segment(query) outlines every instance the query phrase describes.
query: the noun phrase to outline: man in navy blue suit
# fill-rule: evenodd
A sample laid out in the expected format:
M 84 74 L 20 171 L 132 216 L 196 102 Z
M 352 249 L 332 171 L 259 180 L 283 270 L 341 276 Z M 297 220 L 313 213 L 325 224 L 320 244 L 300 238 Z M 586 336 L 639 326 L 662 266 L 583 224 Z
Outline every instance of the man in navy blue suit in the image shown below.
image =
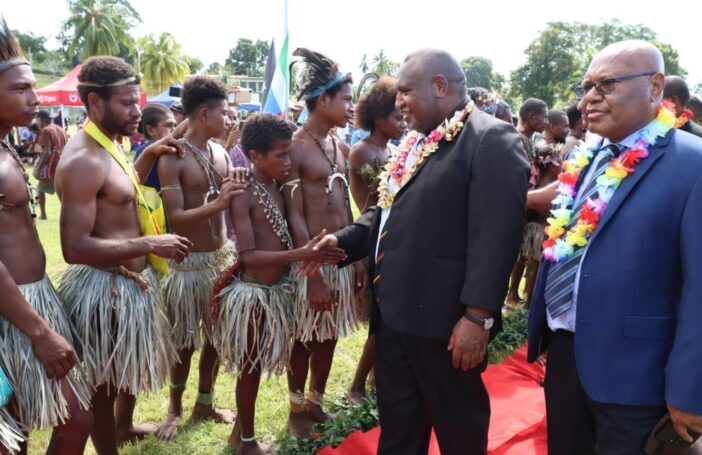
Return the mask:
M 691 441 L 691 433 L 702 433 L 702 140 L 684 132 L 672 129 L 649 146 L 650 155 L 640 161 L 615 191 L 587 243 L 559 262 L 542 261 L 534 294 L 529 325 L 529 354 L 531 362 L 548 348 L 548 358 L 545 387 L 550 455 L 593 454 L 643 454 L 646 439 L 657 422 L 669 411 L 675 432 L 684 440 Z M 596 185 L 592 184 L 611 159 L 633 148 L 644 130 L 653 130 L 665 84 L 663 60 L 659 49 L 644 41 L 627 41 L 609 45 L 594 57 L 580 86 L 575 88 L 589 130 L 603 138 L 591 160 L 591 165 L 580 173 L 573 205 L 575 213 L 579 204 Z

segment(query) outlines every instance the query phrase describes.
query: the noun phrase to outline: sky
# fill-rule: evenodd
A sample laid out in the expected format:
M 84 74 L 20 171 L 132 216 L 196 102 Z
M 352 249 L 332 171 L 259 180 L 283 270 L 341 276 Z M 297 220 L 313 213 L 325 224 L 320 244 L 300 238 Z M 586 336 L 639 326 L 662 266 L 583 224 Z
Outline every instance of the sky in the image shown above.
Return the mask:
M 289 16 L 290 50 L 304 46 L 324 53 L 341 63 L 341 69 L 360 77 L 359 65 L 364 53 L 371 57 L 383 49 L 391 60 L 400 61 L 411 51 L 428 47 L 446 49 L 459 59 L 475 55 L 491 58 L 495 70 L 506 76 L 525 61 L 524 50 L 549 21 L 578 21 L 594 24 L 616 19 L 628 24 L 642 24 L 656 31 L 660 40 L 670 44 L 679 52 L 681 66 L 688 71 L 688 84 L 702 83 L 702 42 L 695 37 L 700 27 L 699 0 L 679 0 L 673 3 L 676 13 L 659 2 L 628 2 L 612 0 L 590 0 L 586 2 L 543 0 L 535 2 L 504 0 L 495 3 L 454 0 L 428 1 L 353 0 L 349 2 L 322 0 L 289 0 Z M 279 50 L 284 26 L 284 0 L 194 0 L 131 0 L 131 4 L 140 12 L 143 21 L 132 33 L 136 37 L 151 33 L 172 32 L 186 53 L 203 61 L 206 66 L 215 61 L 222 63 L 239 38 L 271 40 L 274 36 Z M 46 36 L 57 36 L 62 21 L 69 15 L 66 0 L 33 0 L 30 10 L 22 1 L 3 0 L 2 12 L 11 28 Z

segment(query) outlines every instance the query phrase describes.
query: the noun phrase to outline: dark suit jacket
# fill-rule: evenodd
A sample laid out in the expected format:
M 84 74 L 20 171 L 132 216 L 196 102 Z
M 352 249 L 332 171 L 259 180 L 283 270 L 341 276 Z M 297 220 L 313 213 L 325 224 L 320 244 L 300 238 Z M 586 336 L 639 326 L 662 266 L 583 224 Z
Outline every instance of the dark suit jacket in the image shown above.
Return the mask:
M 381 317 L 384 325 L 398 332 L 439 340 L 448 340 L 456 323 L 468 305 L 488 310 L 498 318 L 507 290 L 509 275 L 518 252 L 522 236 L 529 168 L 518 132 L 510 125 L 476 109 L 469 116 L 459 137 L 450 142 L 442 142 L 436 152 L 424 161 L 413 177 L 397 194 L 385 227 L 388 232 L 379 287 L 379 302 L 375 314 Z M 381 210 L 373 207 L 355 223 L 336 233 L 340 247 L 347 251 L 350 263 L 366 256 L 374 258 Z M 369 277 L 374 277 L 373 260 Z
M 702 415 L 702 140 L 684 132 L 673 130 L 650 149 L 650 156 L 642 161 L 615 192 L 593 235 L 581 264 L 576 311 L 575 360 L 582 385 L 590 398 L 600 402 L 627 405 L 656 406 L 668 403 L 686 411 Z M 529 359 L 533 361 L 548 345 L 550 330 L 547 324 L 544 291 L 550 263 L 542 260 L 534 291 L 529 322 Z

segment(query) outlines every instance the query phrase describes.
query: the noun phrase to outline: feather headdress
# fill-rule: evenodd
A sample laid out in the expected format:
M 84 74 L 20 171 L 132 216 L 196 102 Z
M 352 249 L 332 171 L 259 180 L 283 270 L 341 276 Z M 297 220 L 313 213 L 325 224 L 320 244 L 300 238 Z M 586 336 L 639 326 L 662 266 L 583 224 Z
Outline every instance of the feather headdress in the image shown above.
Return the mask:
M 0 73 L 20 65 L 27 65 L 29 64 L 24 57 L 19 43 L 12 33 L 7 24 L 4 17 L 0 17 Z
M 300 83 L 298 100 L 303 98 L 308 99 L 316 98 L 328 90 L 350 78 L 350 74 L 344 74 L 339 72 L 337 63 L 321 53 L 315 52 L 305 48 L 298 48 L 293 52 L 293 56 L 302 57 L 305 67 Z

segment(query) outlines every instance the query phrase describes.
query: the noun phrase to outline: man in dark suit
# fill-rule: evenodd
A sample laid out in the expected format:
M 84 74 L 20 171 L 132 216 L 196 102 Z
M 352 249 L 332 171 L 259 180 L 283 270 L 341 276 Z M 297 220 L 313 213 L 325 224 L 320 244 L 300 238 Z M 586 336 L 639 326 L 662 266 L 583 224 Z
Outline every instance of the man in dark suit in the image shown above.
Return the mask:
M 585 246 L 576 246 L 572 255 L 557 262 L 541 261 L 529 322 L 529 358 L 533 362 L 541 352 L 549 349 L 545 385 L 550 455 L 594 454 L 641 455 L 650 430 L 669 410 L 676 433 L 689 441 L 688 431 L 702 433 L 702 235 L 702 140 L 671 127 L 664 136 L 651 141 L 649 156 L 642 159 L 616 189 Z M 589 193 L 592 200 L 601 199 L 596 176 L 610 164 L 612 155 L 620 156 L 654 131 L 665 84 L 661 52 L 648 42 L 627 40 L 609 46 L 593 57 L 582 84 L 575 89 L 590 131 L 604 138 L 594 149 L 591 165 L 581 172 L 572 208 L 577 212 Z
M 675 112 L 678 117 L 688 108 L 687 105 L 690 100 L 690 92 L 685 80 L 678 76 L 667 76 L 663 95 L 664 99 L 674 104 L 675 108 Z M 702 127 L 693 121 L 695 120 L 694 112 L 690 119 L 679 127 L 682 130 L 702 138 Z
M 398 184 L 390 177 L 387 191 L 395 200 L 383 209 L 381 189 L 381 206 L 371 208 L 356 223 L 324 239 L 321 244 L 337 244 L 349 254 L 349 263 L 368 255 L 374 284 L 375 305 L 371 325 L 377 336 L 376 378 L 381 428 L 379 454 L 426 455 L 432 426 L 434 427 L 442 454 L 486 454 L 490 408 L 488 396 L 480 375 L 485 368 L 488 337 L 496 332 L 506 291 L 511 267 L 517 255 L 522 233 L 529 168 L 518 132 L 510 125 L 475 109 L 458 126 L 460 133 L 439 140 L 437 150 L 419 163 L 415 172 Z M 402 111 L 409 127 L 424 137 L 459 111 L 468 112 L 472 106 L 466 96 L 465 77 L 458 63 L 447 52 L 431 50 L 414 53 L 406 58 L 399 72 L 397 105 Z M 425 139 L 420 139 L 408 154 L 405 169 L 411 169 L 421 149 Z

